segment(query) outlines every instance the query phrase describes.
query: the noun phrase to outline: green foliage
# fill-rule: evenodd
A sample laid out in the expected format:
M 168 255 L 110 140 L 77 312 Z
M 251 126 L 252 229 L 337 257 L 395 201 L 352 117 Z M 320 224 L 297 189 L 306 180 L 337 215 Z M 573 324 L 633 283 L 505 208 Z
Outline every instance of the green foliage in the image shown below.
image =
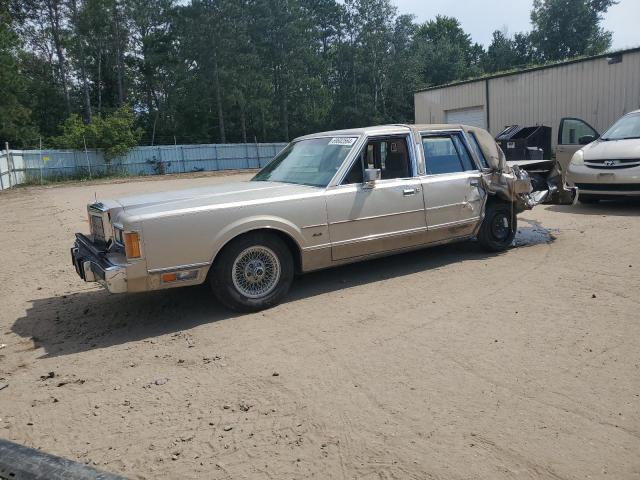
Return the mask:
M 604 52 L 610 47 L 612 34 L 601 27 L 602 16 L 611 6 L 616 4 L 617 0 L 534 0 L 533 9 L 531 13 L 531 20 L 533 27 L 531 34 L 531 42 L 539 61 L 555 61 L 578 56 L 592 55 Z
M 74 148 L 102 148 L 110 159 L 139 142 L 147 144 L 258 141 L 280 141 L 313 131 L 384 123 L 413 121 L 413 92 L 419 87 L 435 85 L 543 62 L 602 52 L 610 44 L 611 34 L 601 28 L 602 16 L 615 0 L 536 0 L 531 15 L 533 31 L 510 36 L 497 30 L 487 50 L 472 41 L 456 18 L 440 16 L 418 25 L 411 15 L 399 15 L 390 0 L 8 0 L 12 12 L 0 11 L 0 137 L 20 146 L 37 146 L 39 134 L 49 143 Z
M 443 84 L 455 80 L 476 76 L 481 73 L 480 62 L 483 52 L 481 46 L 472 43 L 470 36 L 463 30 L 458 20 L 454 18 L 438 15 L 434 21 L 428 21 L 419 27 L 416 34 L 416 41 L 419 54 L 423 60 L 422 77 L 427 85 Z
M 53 143 L 57 148 L 76 149 L 81 149 L 87 148 L 103 150 L 106 162 L 116 157 L 124 155 L 132 148 L 137 146 L 143 132 L 141 128 L 135 128 L 135 118 L 131 109 L 127 105 L 117 109 L 110 115 L 94 117 L 92 123 L 86 124 L 78 114 L 71 114 L 60 127 L 63 134 L 53 139 Z
M 506 70 L 516 65 L 525 63 L 520 57 L 517 50 L 515 40 L 508 37 L 504 32 L 498 31 L 494 31 L 492 41 L 487 50 L 486 54 L 483 59 L 483 68 L 485 72 L 494 72 Z
M 6 142 L 15 147 L 22 147 L 25 139 L 37 137 L 38 133 L 31 120 L 31 112 L 26 101 L 26 86 L 19 68 L 18 50 L 19 42 L 17 35 L 11 28 L 9 13 L 0 9 L 0 92 L 0 139 L 1 143 L 0 149 L 4 148 Z

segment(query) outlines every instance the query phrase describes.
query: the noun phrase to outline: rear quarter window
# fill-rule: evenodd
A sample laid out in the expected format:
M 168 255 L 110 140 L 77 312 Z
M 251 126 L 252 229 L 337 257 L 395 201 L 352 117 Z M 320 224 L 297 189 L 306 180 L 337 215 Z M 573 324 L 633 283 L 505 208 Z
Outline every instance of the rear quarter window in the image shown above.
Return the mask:
M 482 168 L 489 168 L 488 163 L 480 146 L 475 133 L 471 132 L 468 135 L 470 145 L 476 155 L 480 161 Z

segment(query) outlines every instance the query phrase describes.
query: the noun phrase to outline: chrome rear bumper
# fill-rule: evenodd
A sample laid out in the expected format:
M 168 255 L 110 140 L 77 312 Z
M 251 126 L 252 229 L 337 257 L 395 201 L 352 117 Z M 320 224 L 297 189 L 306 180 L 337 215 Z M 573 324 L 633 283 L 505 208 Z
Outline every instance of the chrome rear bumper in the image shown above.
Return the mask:
M 127 281 L 126 266 L 122 265 L 115 265 L 107 258 L 106 253 L 93 244 L 89 238 L 82 234 L 76 232 L 76 239 L 74 245 L 71 250 L 72 263 L 78 275 L 87 282 L 97 282 L 104 286 L 110 293 L 122 293 L 127 292 Z

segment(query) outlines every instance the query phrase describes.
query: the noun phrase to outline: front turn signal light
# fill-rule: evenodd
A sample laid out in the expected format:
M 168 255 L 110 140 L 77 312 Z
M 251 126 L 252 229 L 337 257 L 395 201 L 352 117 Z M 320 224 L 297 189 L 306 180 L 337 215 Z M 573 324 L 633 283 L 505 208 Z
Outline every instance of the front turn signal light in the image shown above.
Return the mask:
M 127 258 L 132 259 L 141 257 L 141 253 L 139 233 L 137 232 L 124 232 L 124 242 L 125 250 Z

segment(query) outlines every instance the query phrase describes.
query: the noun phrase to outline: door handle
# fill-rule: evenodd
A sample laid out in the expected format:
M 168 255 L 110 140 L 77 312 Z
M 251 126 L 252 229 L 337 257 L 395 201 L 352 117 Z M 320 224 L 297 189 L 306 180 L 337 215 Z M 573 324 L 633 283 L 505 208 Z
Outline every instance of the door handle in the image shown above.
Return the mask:
M 410 196 L 415 194 L 416 193 L 416 189 L 414 188 L 408 188 L 403 190 L 403 196 Z
M 470 180 L 469 185 L 470 183 L 470 186 L 474 187 L 478 187 L 479 185 L 479 183 L 477 179 L 472 179 L 474 180 Z

